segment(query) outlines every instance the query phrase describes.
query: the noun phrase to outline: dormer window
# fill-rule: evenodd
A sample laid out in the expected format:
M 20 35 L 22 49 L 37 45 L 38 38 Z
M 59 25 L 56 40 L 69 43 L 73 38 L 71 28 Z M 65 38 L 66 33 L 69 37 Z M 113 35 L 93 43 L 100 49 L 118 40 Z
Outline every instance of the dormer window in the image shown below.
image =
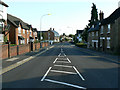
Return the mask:
M 21 27 L 18 27 L 18 33 L 21 33 Z
M 92 36 L 94 36 L 94 32 L 92 32 Z
M 96 36 L 98 36 L 98 30 L 96 33 Z
M 110 33 L 110 30 L 111 26 L 112 25 L 108 24 L 108 32 L 106 33 Z
M 103 34 L 103 28 L 105 27 L 101 26 L 101 34 Z
M 25 29 L 23 29 L 23 34 L 25 34 Z

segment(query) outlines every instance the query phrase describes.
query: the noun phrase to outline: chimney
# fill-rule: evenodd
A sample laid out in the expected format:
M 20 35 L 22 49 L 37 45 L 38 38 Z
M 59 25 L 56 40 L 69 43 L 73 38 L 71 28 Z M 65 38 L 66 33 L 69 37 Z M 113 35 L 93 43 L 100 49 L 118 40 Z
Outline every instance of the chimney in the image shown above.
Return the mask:
M 54 27 L 53 30 L 54 32 Z
M 120 0 L 118 3 L 118 9 L 120 6 Z
M 49 29 L 52 30 L 52 28 Z
M 104 19 L 104 15 L 103 11 L 100 10 L 99 17 L 100 21 Z

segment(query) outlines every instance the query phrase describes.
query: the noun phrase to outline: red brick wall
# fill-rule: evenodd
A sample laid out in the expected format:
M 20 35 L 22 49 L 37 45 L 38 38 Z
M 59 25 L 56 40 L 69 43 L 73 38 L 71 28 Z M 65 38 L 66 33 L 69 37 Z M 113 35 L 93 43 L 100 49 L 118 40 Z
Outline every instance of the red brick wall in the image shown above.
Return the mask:
M 39 49 L 40 47 L 40 43 L 36 43 L 37 47 L 36 45 L 36 49 Z
M 2 45 L 2 59 L 8 58 L 8 45 L 6 44 L 4 45 Z
M 10 57 L 17 56 L 17 45 L 15 46 L 11 46 L 10 49 Z
M 29 44 L 24 44 L 26 45 L 19 45 L 18 48 L 18 53 L 19 55 L 22 54 L 29 52 L 30 50 Z

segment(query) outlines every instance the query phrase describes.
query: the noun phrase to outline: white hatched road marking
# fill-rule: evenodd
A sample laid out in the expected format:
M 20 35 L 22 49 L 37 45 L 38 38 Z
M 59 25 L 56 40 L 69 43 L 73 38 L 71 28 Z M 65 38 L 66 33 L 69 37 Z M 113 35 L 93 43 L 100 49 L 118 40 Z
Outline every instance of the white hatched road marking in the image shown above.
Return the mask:
M 58 59 L 57 57 L 53 63 L 55 63 Z
M 85 80 L 83 77 L 74 66 L 73 67 L 78 74 L 81 78 L 83 80 Z
M 49 70 L 52 72 L 64 73 L 69 74 L 76 74 L 78 73 L 72 72 L 65 71 L 53 70 Z
M 62 63 L 70 63 L 72 62 L 62 61 L 57 61 L 55 62 Z
M 67 83 L 58 81 L 47 79 L 45 79 L 45 81 L 52 82 L 52 83 L 56 83 L 65 85 L 75 87 L 76 88 L 85 89 L 87 88 L 83 87 L 80 86 Z
M 64 67 L 73 68 L 73 66 L 61 65 L 53 65 L 59 67 Z
M 71 62 L 67 57 L 68 62 L 70 62 L 71 64 Z
M 67 58 L 58 58 L 58 60 L 67 60 Z
M 42 81 L 46 81 L 56 83 L 65 85 L 75 87 L 76 88 L 85 89 L 87 88 L 83 87 L 80 86 L 67 83 L 58 81 L 47 79 L 45 79 L 49 72 L 61 73 L 70 74 L 78 74 L 80 78 L 84 81 L 85 80 L 81 74 L 79 72 L 74 66 L 62 65 L 55 65 L 53 66 L 61 67 L 74 68 L 74 69 L 76 72 L 60 71 L 61 70 L 51 70 L 52 67 L 49 67 L 48 71 L 47 71 L 41 80 Z M 57 63 L 55 62 L 62 63 L 71 63 L 70 59 L 68 58 L 63 58 L 66 56 L 63 52 L 63 50 L 61 47 L 61 53 L 57 56 L 60 57 L 64 57 L 62 58 L 56 58 L 54 62 L 52 63 Z M 66 61 L 56 61 L 58 60 L 68 60 Z M 62 52 L 64 56 L 61 56 Z
M 60 56 L 62 54 L 60 53 L 58 56 Z
M 49 67 L 48 71 L 47 71 L 41 80 L 42 81 L 43 81 L 51 69 L 53 67 Z

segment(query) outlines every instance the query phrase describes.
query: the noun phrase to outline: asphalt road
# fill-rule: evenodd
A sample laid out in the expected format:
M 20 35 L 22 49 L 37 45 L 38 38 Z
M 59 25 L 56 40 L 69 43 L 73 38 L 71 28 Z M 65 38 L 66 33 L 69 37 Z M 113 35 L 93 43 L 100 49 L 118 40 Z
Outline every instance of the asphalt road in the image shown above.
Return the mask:
M 62 44 L 57 44 L 52 48 L 38 56 L 27 62 L 7 72 L 2 75 L 2 84 L 3 88 L 77 88 L 81 89 L 96 88 L 112 88 L 113 90 L 116 88 L 118 88 L 118 63 L 113 62 L 109 60 L 98 55 L 93 55 L 93 54 L 79 48 L 69 43 L 60 43 Z

